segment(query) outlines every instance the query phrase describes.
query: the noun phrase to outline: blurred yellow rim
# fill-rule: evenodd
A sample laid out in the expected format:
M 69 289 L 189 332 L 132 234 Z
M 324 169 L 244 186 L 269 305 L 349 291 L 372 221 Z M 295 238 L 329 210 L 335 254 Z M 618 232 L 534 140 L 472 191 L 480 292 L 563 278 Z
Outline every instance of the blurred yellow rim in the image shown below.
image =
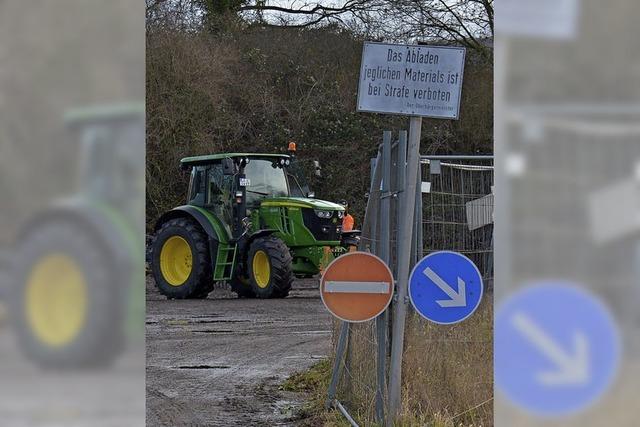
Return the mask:
M 267 255 L 264 251 L 260 250 L 254 254 L 252 265 L 253 267 L 253 272 L 256 283 L 259 287 L 263 289 L 267 287 L 269 283 L 270 279 L 270 265 L 269 260 Z
M 192 256 L 191 249 L 187 241 L 183 238 L 179 236 L 172 236 L 163 244 L 160 255 L 160 266 L 161 272 L 165 280 L 172 286 L 180 286 L 184 284 L 190 276 L 192 268 Z
M 26 311 L 28 323 L 37 338 L 42 342 L 53 347 L 60 347 L 72 342 L 81 331 L 86 319 L 87 309 L 87 283 L 81 268 L 75 260 L 68 255 L 55 253 L 45 256 L 35 263 L 28 278 L 26 290 Z

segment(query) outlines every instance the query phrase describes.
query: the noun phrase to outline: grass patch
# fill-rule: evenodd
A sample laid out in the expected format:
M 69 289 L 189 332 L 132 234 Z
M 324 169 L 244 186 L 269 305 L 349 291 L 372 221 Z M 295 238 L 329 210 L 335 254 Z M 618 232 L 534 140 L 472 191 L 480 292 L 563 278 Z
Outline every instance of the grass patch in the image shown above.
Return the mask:
M 493 308 L 492 299 L 489 295 L 471 318 L 459 324 L 447 326 L 433 324 L 424 320 L 414 313 L 407 318 L 403 359 L 402 411 L 394 427 L 428 426 L 433 427 L 489 427 L 493 425 Z M 375 426 L 375 396 L 376 380 L 375 357 L 376 351 L 374 322 L 352 325 L 348 354 L 349 374 L 341 379 L 338 386 L 338 395 L 360 426 Z M 338 411 L 325 409 L 326 397 L 333 363 L 331 358 L 318 363 L 306 371 L 294 374 L 282 386 L 283 390 L 308 394 L 308 402 L 300 413 L 303 426 L 350 426 Z
M 332 360 L 326 359 L 315 364 L 308 370 L 296 373 L 289 377 L 280 387 L 284 391 L 307 394 L 307 402 L 300 412 L 301 426 L 310 427 L 348 427 L 350 426 L 338 411 L 325 408 L 328 388 L 331 376 L 332 366 Z
M 394 426 L 465 427 L 489 427 L 493 425 L 493 312 L 492 296 L 489 292 L 473 316 L 461 323 L 447 326 L 434 324 L 423 319 L 414 312 L 410 312 L 406 321 L 403 361 L 402 392 L 402 411 Z M 376 334 L 374 321 L 361 324 L 352 325 L 348 356 L 350 366 L 349 379 L 341 382 L 339 389 L 340 400 L 347 403 L 351 415 L 357 418 L 362 426 L 375 425 L 376 353 Z M 338 334 L 336 325 L 333 334 Z
M 325 359 L 312 366 L 309 370 L 296 373 L 287 379 L 281 386 L 282 390 L 294 392 L 312 392 L 319 389 L 321 385 L 328 384 L 331 373 L 331 362 L 327 359 Z

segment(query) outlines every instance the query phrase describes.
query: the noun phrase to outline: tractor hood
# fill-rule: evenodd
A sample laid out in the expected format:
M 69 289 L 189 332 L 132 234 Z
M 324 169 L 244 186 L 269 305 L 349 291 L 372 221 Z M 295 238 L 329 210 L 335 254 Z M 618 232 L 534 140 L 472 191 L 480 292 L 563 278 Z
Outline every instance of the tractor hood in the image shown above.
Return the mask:
M 343 211 L 345 210 L 343 206 L 339 204 L 327 201 L 309 198 L 293 197 L 281 197 L 277 198 L 267 198 L 263 199 L 261 205 L 264 206 L 279 206 L 277 207 L 285 206 L 289 207 L 294 206 L 304 208 L 310 208 L 318 210 Z

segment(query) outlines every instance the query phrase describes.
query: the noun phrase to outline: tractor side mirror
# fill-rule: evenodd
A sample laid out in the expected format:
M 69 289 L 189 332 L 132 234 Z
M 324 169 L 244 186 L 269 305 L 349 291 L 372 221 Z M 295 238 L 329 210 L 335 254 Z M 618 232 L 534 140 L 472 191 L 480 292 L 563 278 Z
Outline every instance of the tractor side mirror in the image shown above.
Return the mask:
M 235 166 L 233 160 L 230 158 L 224 158 L 222 160 L 223 174 L 226 176 L 234 175 L 235 171 Z
M 314 166 L 314 172 L 317 177 L 322 177 L 321 169 L 322 169 L 319 161 L 318 160 L 314 160 L 313 162 Z

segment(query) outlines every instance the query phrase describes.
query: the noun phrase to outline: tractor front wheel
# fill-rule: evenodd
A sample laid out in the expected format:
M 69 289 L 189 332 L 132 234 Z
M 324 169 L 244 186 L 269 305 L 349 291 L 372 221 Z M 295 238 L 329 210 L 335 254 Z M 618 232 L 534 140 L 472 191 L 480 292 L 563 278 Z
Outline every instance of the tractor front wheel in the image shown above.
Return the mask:
M 194 221 L 184 218 L 177 218 L 168 221 L 161 226 L 154 239 L 152 250 L 152 270 L 158 290 L 169 299 L 199 299 L 206 298 L 213 288 L 213 283 L 206 235 Z
M 251 287 L 253 291 L 258 298 L 284 298 L 289 294 L 294 278 L 292 267 L 292 257 L 287 246 L 278 237 L 271 236 L 256 239 L 251 245 L 248 258 L 248 265 Z

